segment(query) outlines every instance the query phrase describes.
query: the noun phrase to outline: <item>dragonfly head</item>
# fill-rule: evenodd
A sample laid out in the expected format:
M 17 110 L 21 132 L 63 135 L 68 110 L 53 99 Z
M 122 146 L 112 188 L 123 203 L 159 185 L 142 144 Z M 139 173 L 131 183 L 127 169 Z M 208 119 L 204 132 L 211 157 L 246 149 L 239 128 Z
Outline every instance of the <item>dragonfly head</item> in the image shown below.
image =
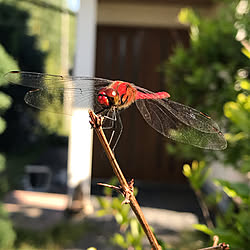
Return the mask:
M 117 92 L 112 88 L 104 88 L 100 90 L 98 94 L 98 101 L 102 106 L 106 107 L 110 107 L 116 104 L 118 96 Z

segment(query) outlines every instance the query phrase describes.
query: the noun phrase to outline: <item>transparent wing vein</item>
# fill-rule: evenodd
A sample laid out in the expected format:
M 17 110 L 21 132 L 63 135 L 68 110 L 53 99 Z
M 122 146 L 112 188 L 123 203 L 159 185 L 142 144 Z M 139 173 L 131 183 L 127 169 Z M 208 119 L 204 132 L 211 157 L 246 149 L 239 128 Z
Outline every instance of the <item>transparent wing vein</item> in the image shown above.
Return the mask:
M 179 104 L 168 99 L 146 99 L 142 100 L 137 100 L 136 103 L 137 107 L 147 123 L 160 133 L 169 138 L 180 142 L 190 144 L 201 148 L 210 149 L 224 149 L 226 146 L 226 141 L 223 135 L 220 131 L 218 126 L 212 119 L 202 115 L 199 111 L 184 105 L 179 105 Z

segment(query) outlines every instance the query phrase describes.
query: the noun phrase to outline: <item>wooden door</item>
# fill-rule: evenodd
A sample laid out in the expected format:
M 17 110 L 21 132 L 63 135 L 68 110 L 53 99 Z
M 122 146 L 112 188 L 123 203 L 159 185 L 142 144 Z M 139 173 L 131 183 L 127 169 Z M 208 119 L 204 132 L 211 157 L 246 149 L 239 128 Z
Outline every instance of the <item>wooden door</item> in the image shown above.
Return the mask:
M 97 32 L 96 76 L 114 80 L 122 80 L 134 83 L 140 86 L 153 91 L 168 90 L 164 80 L 163 74 L 159 72 L 159 67 L 171 54 L 175 46 L 180 43 L 188 47 L 188 31 L 183 29 L 158 28 L 126 27 L 99 26 Z M 147 124 L 142 117 L 134 104 L 131 107 L 121 112 L 124 129 L 115 151 L 117 159 L 127 178 L 135 178 L 140 180 L 182 182 L 184 179 L 182 175 L 182 163 L 167 154 L 166 149 L 166 144 L 168 140 L 158 133 Z M 106 178 L 114 176 L 101 146 L 95 135 L 94 142 L 93 165 L 93 177 Z

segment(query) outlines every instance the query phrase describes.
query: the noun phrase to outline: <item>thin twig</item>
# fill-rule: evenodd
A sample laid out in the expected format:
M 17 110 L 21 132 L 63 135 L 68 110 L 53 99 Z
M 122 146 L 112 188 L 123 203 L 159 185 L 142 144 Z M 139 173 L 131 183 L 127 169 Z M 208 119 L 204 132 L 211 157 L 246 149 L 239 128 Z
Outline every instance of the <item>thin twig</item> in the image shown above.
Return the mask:
M 200 191 L 201 190 L 195 190 L 195 193 L 197 197 L 201 210 L 205 220 L 208 227 L 212 229 L 213 227 L 214 229 L 214 225 L 210 216 L 210 214 L 207 206 L 203 199 L 202 195 Z
M 102 145 L 109 160 L 113 170 L 119 181 L 124 195 L 125 196 L 125 200 L 127 200 L 136 216 L 144 231 L 147 236 L 150 243 L 152 247 L 152 249 L 157 250 L 161 250 L 161 246 L 158 243 L 155 236 L 154 235 L 147 222 L 143 213 L 133 193 L 122 172 L 110 147 L 107 140 L 105 135 L 102 129 L 102 124 L 103 118 L 99 116 L 98 116 L 91 110 L 89 110 L 89 114 L 91 119 L 91 123 Z
M 205 248 L 199 249 L 197 250 L 225 250 L 229 249 L 229 245 L 224 243 L 220 243 L 219 245 Z
M 219 238 L 216 234 L 213 238 L 213 245 L 214 246 L 200 249 L 197 250 L 229 250 L 229 244 L 223 243 L 219 243 L 218 245 L 219 239 Z
M 130 202 L 129 198 L 130 194 L 130 192 L 128 193 L 129 192 L 124 192 L 122 188 L 122 186 L 117 187 L 117 186 L 112 185 L 103 183 L 97 183 L 98 185 L 102 185 L 102 186 L 110 188 L 118 192 L 124 196 L 125 198 L 123 202 L 121 203 L 124 204 L 129 204 Z M 128 183 L 130 191 L 133 193 L 134 189 L 133 184 L 134 186 L 134 179 L 133 179 Z
M 213 241 L 213 246 L 217 246 L 219 242 L 219 237 L 216 235 L 214 235 L 213 239 L 214 243 Z

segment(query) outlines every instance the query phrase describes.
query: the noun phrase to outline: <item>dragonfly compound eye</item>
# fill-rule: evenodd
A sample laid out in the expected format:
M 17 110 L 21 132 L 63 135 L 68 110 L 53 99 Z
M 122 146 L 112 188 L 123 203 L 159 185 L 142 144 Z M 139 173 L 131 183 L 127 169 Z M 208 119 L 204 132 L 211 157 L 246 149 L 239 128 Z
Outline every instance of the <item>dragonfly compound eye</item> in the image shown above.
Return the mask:
M 105 92 L 99 92 L 98 97 L 98 102 L 102 105 L 108 107 L 109 107 L 109 99 L 106 94 Z

